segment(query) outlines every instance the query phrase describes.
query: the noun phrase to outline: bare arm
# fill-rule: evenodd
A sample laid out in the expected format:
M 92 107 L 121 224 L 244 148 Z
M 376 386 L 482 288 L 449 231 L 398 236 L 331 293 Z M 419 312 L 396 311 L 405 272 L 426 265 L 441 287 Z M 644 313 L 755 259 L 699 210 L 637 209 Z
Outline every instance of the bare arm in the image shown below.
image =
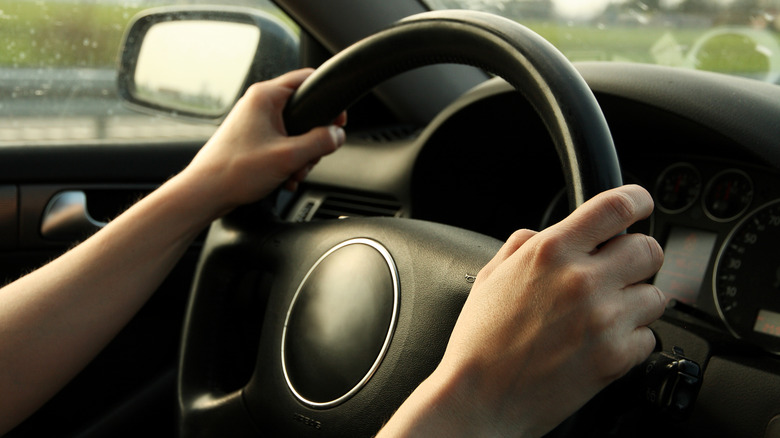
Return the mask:
M 626 186 L 602 194 L 589 201 L 560 223 L 539 233 L 523 229 L 512 236 L 488 265 L 479 274 L 455 327 L 442 361 L 432 375 L 417 388 L 384 428 L 379 436 L 514 436 L 537 437 L 549 431 L 575 411 L 606 385 L 646 358 L 655 346 L 655 339 L 647 325 L 662 315 L 666 299 L 656 287 L 640 282 L 654 274 L 662 264 L 663 254 L 655 239 L 642 235 L 624 235 L 608 240 L 634 222 L 649 215 L 653 208 L 652 198 L 639 186 Z
M 0 289 L 0 434 L 4 433 L 43 404 L 89 362 L 131 318 L 157 288 L 196 236 L 213 220 L 242 204 L 259 200 L 283 182 L 293 189 L 321 156 L 333 152 L 343 141 L 343 132 L 338 128 L 318 128 L 300 137 L 286 137 L 280 113 L 288 97 L 310 72 L 298 71 L 255 86 L 249 90 L 220 128 L 187 168 L 80 245 L 44 267 Z

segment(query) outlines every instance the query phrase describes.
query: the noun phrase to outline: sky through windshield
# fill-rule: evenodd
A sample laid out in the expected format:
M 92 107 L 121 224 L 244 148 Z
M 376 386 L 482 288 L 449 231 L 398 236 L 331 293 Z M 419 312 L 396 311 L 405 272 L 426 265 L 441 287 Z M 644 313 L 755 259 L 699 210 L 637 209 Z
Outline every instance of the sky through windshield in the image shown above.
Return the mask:
M 589 60 L 638 62 L 714 71 L 776 83 L 780 82 L 780 0 L 492 0 L 425 0 L 432 9 L 475 9 L 500 14 L 524 24 L 548 39 L 573 61 Z

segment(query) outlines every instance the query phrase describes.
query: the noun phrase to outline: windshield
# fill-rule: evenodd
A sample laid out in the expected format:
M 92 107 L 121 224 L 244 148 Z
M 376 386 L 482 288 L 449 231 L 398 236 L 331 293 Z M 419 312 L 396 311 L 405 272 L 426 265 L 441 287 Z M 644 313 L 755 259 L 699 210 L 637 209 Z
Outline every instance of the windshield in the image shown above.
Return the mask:
M 431 9 L 473 9 L 496 13 L 517 21 L 532 29 L 550 41 L 572 61 L 610 61 L 637 62 L 712 71 L 752 78 L 773 83 L 780 83 L 780 0 L 495 0 L 423 0 Z

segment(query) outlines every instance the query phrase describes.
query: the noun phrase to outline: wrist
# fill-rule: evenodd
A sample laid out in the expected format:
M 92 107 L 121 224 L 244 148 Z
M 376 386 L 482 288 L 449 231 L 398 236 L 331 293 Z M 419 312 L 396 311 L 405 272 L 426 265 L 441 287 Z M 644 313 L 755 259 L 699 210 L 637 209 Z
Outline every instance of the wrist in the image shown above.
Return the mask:
M 518 407 L 508 394 L 501 395 L 502 391 L 490 390 L 479 377 L 482 373 L 473 366 L 448 363 L 446 357 L 436 370 L 414 391 L 393 416 L 377 437 L 401 437 L 434 436 L 463 437 L 488 436 L 493 437 L 534 437 L 544 435 L 542 426 L 534 422 L 535 411 Z
M 175 195 L 185 204 L 185 208 L 189 209 L 192 217 L 206 225 L 228 213 L 239 205 L 231 200 L 230 192 L 222 182 L 224 178 L 224 169 L 219 168 L 190 165 L 166 183 Z
M 448 372 L 440 366 L 428 378 L 419 385 L 393 416 L 380 433 L 378 437 L 391 436 L 395 437 L 430 436 L 466 437 L 488 435 L 489 429 L 484 426 L 480 420 L 481 414 L 472 408 L 472 402 L 466 389 L 467 385 L 462 374 Z M 489 434 L 495 436 L 495 432 Z

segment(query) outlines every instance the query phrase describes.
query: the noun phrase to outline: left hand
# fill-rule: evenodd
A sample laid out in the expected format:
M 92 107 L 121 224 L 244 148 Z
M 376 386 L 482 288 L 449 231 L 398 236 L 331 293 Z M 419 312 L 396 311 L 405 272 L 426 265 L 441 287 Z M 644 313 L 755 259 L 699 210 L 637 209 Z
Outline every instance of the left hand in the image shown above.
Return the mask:
M 294 190 L 320 158 L 335 151 L 346 140 L 342 127 L 346 121 L 346 113 L 341 114 L 331 127 L 318 127 L 300 136 L 287 136 L 282 115 L 286 101 L 314 70 L 304 69 L 291 72 L 274 79 L 252 85 L 238 102 L 221 126 L 206 144 L 183 173 L 200 178 L 205 178 L 213 189 L 211 194 L 219 206 L 219 214 L 223 214 L 240 205 L 256 201 L 266 196 L 283 183 L 287 189 Z

